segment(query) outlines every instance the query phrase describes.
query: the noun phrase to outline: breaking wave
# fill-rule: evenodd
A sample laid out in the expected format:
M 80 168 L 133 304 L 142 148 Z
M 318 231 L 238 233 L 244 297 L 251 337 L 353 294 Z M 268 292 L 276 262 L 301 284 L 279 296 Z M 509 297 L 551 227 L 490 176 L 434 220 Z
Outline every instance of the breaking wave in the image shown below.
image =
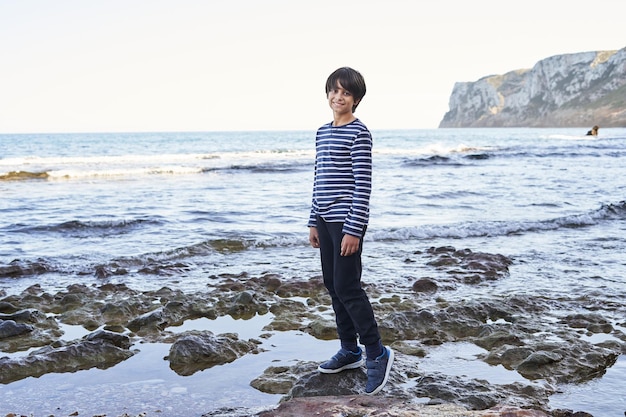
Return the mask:
M 599 209 L 584 213 L 537 221 L 483 221 L 446 225 L 427 225 L 372 232 L 369 237 L 376 241 L 389 241 L 413 239 L 417 240 L 439 238 L 461 239 L 472 237 L 499 236 L 559 230 L 565 228 L 579 228 L 592 226 L 604 221 L 621 220 L 626 219 L 626 201 L 620 201 L 619 203 L 602 205 Z
M 63 222 L 58 224 L 29 226 L 19 225 L 14 225 L 7 228 L 12 232 L 24 233 L 43 232 L 58 232 L 65 233 L 99 231 L 121 231 L 134 228 L 141 225 L 158 225 L 162 223 L 158 220 L 154 219 L 132 219 L 130 220 L 123 219 L 119 220 L 85 221 L 74 220 Z

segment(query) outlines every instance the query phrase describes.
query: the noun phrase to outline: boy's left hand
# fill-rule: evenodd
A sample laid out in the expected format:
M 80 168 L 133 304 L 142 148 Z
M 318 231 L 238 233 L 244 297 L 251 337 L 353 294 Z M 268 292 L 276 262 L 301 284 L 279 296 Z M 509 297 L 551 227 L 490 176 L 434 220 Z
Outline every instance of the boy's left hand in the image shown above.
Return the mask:
M 344 234 L 341 244 L 341 249 L 340 256 L 349 256 L 357 252 L 360 242 L 360 238 L 348 234 Z

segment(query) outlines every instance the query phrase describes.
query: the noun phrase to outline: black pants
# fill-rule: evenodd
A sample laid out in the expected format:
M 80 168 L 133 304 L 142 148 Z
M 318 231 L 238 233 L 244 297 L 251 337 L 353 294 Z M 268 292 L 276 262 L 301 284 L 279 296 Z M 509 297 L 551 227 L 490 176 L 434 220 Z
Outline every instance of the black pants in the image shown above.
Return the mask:
M 362 238 L 357 252 L 349 256 L 340 256 L 343 223 L 328 223 L 318 216 L 317 221 L 317 228 L 319 237 L 323 279 L 326 287 L 331 297 L 336 319 L 338 336 L 341 341 L 357 341 L 357 336 L 361 343 L 367 346 L 377 343 L 380 339 L 378 328 L 371 305 L 367 296 L 361 285 L 361 276 L 362 272 L 361 255 L 363 242 Z

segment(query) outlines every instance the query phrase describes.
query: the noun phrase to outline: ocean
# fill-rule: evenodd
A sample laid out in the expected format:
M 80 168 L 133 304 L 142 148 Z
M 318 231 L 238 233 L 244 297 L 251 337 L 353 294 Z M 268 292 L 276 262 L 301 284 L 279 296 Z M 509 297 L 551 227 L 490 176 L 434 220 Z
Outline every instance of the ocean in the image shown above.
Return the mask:
M 49 134 L 0 134 L 0 267 L 13 263 L 44 266 L 45 272 L 0 277 L 0 296 L 18 294 L 36 283 L 53 295 L 72 284 L 122 283 L 137 290 L 155 290 L 165 286 L 191 292 L 206 289 L 208 275 L 277 273 L 285 279 L 314 277 L 320 274 L 319 255 L 308 244 L 308 218 L 312 187 L 315 131 Z M 565 294 L 605 294 L 622 301 L 617 310 L 625 313 L 612 324 L 626 334 L 626 128 L 601 128 L 599 137 L 584 136 L 587 129 L 507 128 L 499 129 L 374 130 L 374 169 L 371 218 L 364 246 L 364 280 L 393 282 L 399 277 L 420 276 L 420 266 L 405 262 L 407 254 L 435 246 L 450 246 L 506 255 L 514 260 L 509 277 L 480 286 L 464 286 L 445 295 L 450 300 L 518 293 L 558 298 Z M 247 356 L 225 366 L 182 377 L 172 372 L 163 359 L 169 347 L 154 343 L 140 346 L 141 353 L 110 369 L 46 375 L 0 386 L 0 413 L 16 410 L 42 416 L 56 406 L 85 415 L 107 409 L 138 414 L 147 406 L 160 408 L 161 417 L 184 405 L 192 416 L 230 405 L 265 406 L 276 404 L 281 396 L 259 393 L 248 384 L 278 357 L 290 354 L 294 360 L 323 360 L 332 342 L 287 332 L 275 338 L 282 340 L 282 350 Z M 553 407 L 587 411 L 597 416 L 623 415 L 626 405 L 623 383 L 626 379 L 626 361 L 622 356 L 603 376 L 585 384 L 564 386 L 550 399 Z M 245 321 L 228 319 L 184 324 L 188 328 L 205 327 L 215 332 L 236 330 L 243 337 L 256 337 L 268 319 L 262 316 Z M 466 372 L 496 377 L 496 371 L 465 361 Z M 89 333 L 84 329 L 65 325 L 67 340 Z M 144 272 L 148 264 L 161 271 L 173 265 L 185 265 L 169 274 Z M 93 273 L 100 267 L 127 271 L 102 278 Z M 503 379 L 519 380 L 514 371 Z

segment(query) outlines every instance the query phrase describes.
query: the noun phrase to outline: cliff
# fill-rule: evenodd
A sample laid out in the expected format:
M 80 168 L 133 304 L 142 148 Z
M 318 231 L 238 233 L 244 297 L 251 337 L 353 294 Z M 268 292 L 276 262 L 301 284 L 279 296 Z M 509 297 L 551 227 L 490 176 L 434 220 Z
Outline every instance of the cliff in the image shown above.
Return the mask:
M 449 109 L 440 124 L 440 128 L 455 127 L 589 127 L 596 125 L 603 127 L 626 127 L 626 47 L 617 51 L 586 52 L 553 56 L 537 62 L 533 68 L 512 71 L 502 75 L 486 76 L 474 82 L 455 82 L 449 102 Z

